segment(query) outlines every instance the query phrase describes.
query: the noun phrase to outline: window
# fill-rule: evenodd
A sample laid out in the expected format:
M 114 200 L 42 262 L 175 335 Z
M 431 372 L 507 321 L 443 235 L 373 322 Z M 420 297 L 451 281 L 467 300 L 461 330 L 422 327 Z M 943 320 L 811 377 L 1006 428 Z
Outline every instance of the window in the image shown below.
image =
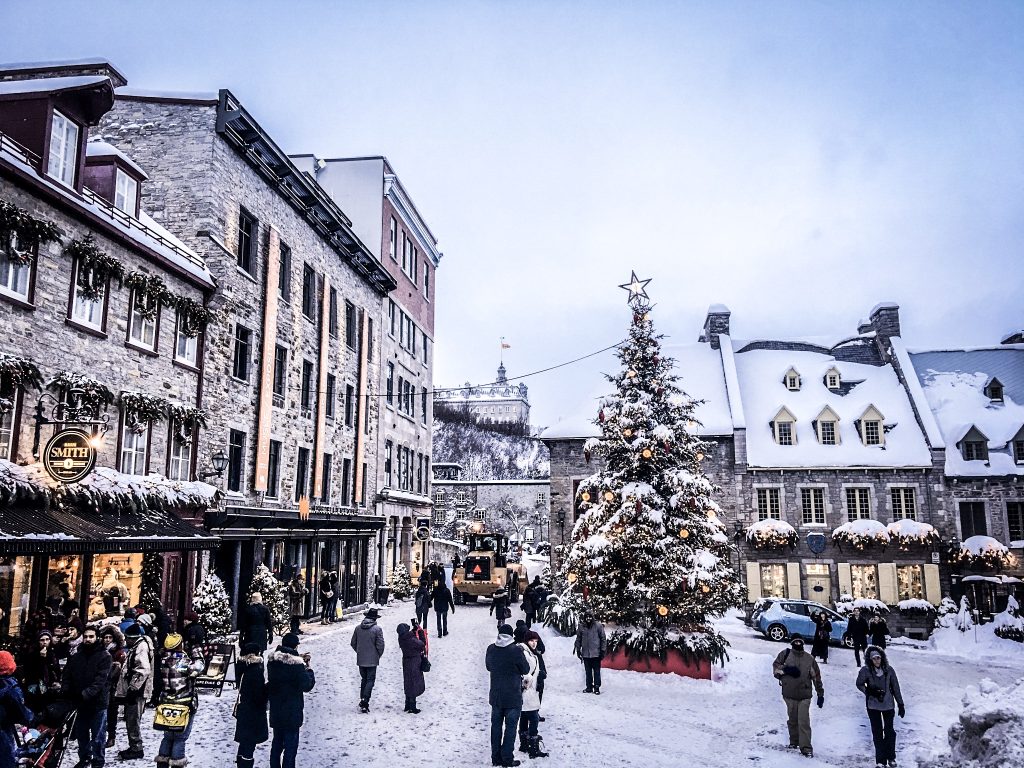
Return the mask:
M 422 359 L 424 365 L 428 365 L 428 340 L 425 331 L 422 334 Z
M 856 599 L 878 599 L 877 574 L 877 570 L 875 565 L 851 565 L 851 584 L 853 597 Z
M 391 487 L 392 483 L 393 442 L 390 440 L 386 440 L 385 445 L 384 465 L 385 487 Z
M 302 297 L 302 312 L 308 319 L 316 321 L 316 300 L 315 296 L 316 288 L 316 274 L 310 265 L 304 263 L 303 268 Z
M 155 297 L 142 298 L 137 291 L 132 291 L 131 306 L 129 321 L 129 341 L 138 346 L 151 350 L 155 349 L 156 341 L 158 308 Z
M 416 491 L 419 495 L 423 493 L 423 454 L 417 454 L 416 459 Z
M 312 408 L 313 388 L 313 364 L 307 360 L 303 360 L 302 366 L 300 400 L 300 406 L 303 411 L 308 412 L 304 415 L 308 415 Z
M 332 286 L 329 292 L 329 334 L 333 337 L 337 337 L 338 333 L 338 325 L 339 321 L 338 310 L 338 296 L 337 289 Z
M 332 454 L 328 453 L 324 453 L 322 459 L 322 474 L 321 481 L 320 498 L 322 502 L 329 504 L 331 499 Z
M 984 394 L 993 402 L 1004 402 L 1004 389 L 1002 383 L 996 378 L 992 378 L 983 389 Z
M 354 387 L 351 385 L 346 385 L 345 402 L 345 425 L 351 428 L 354 424 L 354 418 L 355 402 Z
M 269 442 L 267 487 L 266 496 L 270 498 L 278 498 L 279 494 L 282 444 L 278 441 L 272 440 Z
M 820 441 L 822 445 L 836 445 L 836 423 L 833 421 L 820 421 L 819 424 Z
M 227 491 L 241 493 L 243 489 L 244 475 L 244 458 L 246 434 L 239 430 L 230 429 L 229 434 L 228 468 L 227 475 Z
M 788 422 L 779 422 L 777 425 L 778 445 L 788 446 L 793 445 L 792 423 Z
M 915 488 L 907 488 L 895 487 L 890 489 L 893 518 L 895 520 L 904 519 L 917 520 L 916 492 Z
M 395 337 L 396 327 L 396 306 L 394 300 L 389 300 L 389 334 L 391 337 Z
M 286 394 L 288 349 L 280 345 L 275 345 L 275 352 L 272 391 L 276 403 L 279 407 L 283 407 L 285 394 Z
M 398 259 L 397 251 L 398 243 L 398 227 L 396 219 L 392 216 L 390 219 L 389 248 L 389 253 L 393 261 L 397 263 Z
M 430 298 L 430 269 L 428 265 L 424 265 L 423 280 L 424 296 L 428 301 Z
M 297 502 L 307 495 L 309 483 L 309 468 L 310 452 L 309 448 L 299 447 L 296 465 L 296 478 L 294 492 L 294 500 Z
M 987 442 L 978 440 L 964 440 L 962 444 L 963 448 L 963 458 L 968 461 L 977 460 L 984 461 L 988 461 L 988 451 Z
M 6 410 L 0 411 L 0 459 L 4 459 L 10 461 L 14 461 L 13 448 L 14 436 L 16 432 L 16 427 L 17 421 L 15 412 L 18 404 L 17 399 L 17 394 L 13 397 L 12 407 Z
M 959 502 L 959 510 L 961 526 L 961 539 L 964 540 L 976 535 L 987 535 L 987 522 L 985 512 L 985 506 L 984 502 Z
M 251 275 L 254 273 L 255 255 L 258 227 L 256 219 L 243 208 L 239 208 L 238 235 L 236 250 L 237 266 Z
M 250 358 L 252 342 L 252 330 L 236 323 L 235 332 L 232 376 L 243 381 L 248 381 L 250 372 Z
M 778 445 L 790 446 L 795 444 L 796 440 L 795 429 L 795 418 L 791 412 L 786 408 L 782 407 L 769 424 L 772 430 L 775 441 Z
M 345 332 L 345 336 L 346 344 L 353 350 L 357 348 L 357 319 L 355 306 L 351 302 L 345 301 L 345 321 L 346 325 Z
M 395 369 L 393 363 L 389 362 L 387 364 L 386 393 L 386 401 L 388 405 L 393 405 L 394 399 Z
M 824 525 L 826 521 L 825 517 L 824 488 L 801 488 L 802 520 L 804 524 Z
M 333 418 L 335 413 L 335 397 L 336 379 L 333 374 L 327 374 L 326 383 L 325 416 Z
M 421 420 L 422 424 L 427 425 L 427 413 L 428 399 L 427 401 L 428 394 L 426 388 L 421 389 Z
M 35 263 L 35 259 L 30 259 L 24 262 L 10 257 L 4 248 L 0 246 L 0 292 L 28 302 L 32 271 Z M 12 243 L 11 250 L 17 249 L 17 243 Z
M 868 488 L 845 488 L 848 521 L 854 521 L 858 519 L 866 519 L 870 518 L 870 497 Z
M 1013 442 L 1013 450 L 1015 463 L 1020 464 L 1024 464 L 1024 439 L 1015 439 Z
M 114 202 L 114 207 L 134 217 L 136 216 L 138 200 L 138 181 L 123 171 L 118 168 L 116 175 Z
M 1010 541 L 1019 541 L 1024 540 L 1024 502 L 1007 502 L 1007 516 L 1009 537 Z M 3 446 L 0 446 L 1 451 Z
M 791 375 L 787 377 L 787 388 L 791 390 L 795 391 L 799 389 L 799 377 L 795 375 Z
M 53 110 L 52 117 L 47 174 L 69 187 L 73 187 L 77 168 L 79 137 L 79 126 L 57 110 Z
M 291 269 L 291 251 L 290 247 L 282 243 L 280 247 L 279 266 L 279 284 L 278 289 L 279 297 L 286 300 L 290 299 Z
M 435 505 L 440 505 L 444 504 L 445 500 L 445 495 L 444 491 L 439 489 L 440 490 L 435 491 L 434 497 L 434 501 Z
M 759 521 L 769 519 L 781 519 L 780 492 L 779 488 L 761 488 L 756 489 L 757 499 L 758 517 Z
M 900 601 L 913 599 L 924 599 L 923 568 L 919 565 L 902 565 L 897 567 L 897 582 L 898 598 Z
M 877 445 L 881 444 L 881 426 L 879 421 L 875 420 L 866 420 L 862 422 L 862 426 L 864 433 L 864 443 L 867 445 Z
M 184 322 L 180 312 L 177 314 L 176 327 L 175 360 L 194 367 L 198 365 L 198 335 L 190 335 L 185 332 L 184 327 Z
M 122 437 L 120 471 L 125 474 L 134 475 L 145 475 L 146 469 L 150 425 L 146 423 L 143 427 L 123 425 L 122 430 Z
M 372 318 L 367 317 L 368 328 L 367 333 L 368 344 L 367 345 L 367 361 L 372 362 L 374 358 L 374 322 Z
M 761 593 L 763 597 L 769 597 L 782 598 L 786 597 L 786 572 L 784 564 L 763 564 L 760 566 L 761 584 Z
M 825 380 L 826 387 L 831 390 L 836 390 L 840 388 L 841 381 L 839 371 L 832 367 L 827 373 L 826 371 Z
M 410 242 L 404 230 L 402 233 L 402 258 L 401 267 L 403 272 L 408 272 L 409 253 L 410 247 Z
M 350 506 L 352 503 L 352 460 L 344 457 L 342 467 L 342 493 L 341 504 L 344 506 Z
M 75 269 L 75 290 L 72 302 L 72 308 L 71 319 L 80 324 L 98 330 L 102 330 L 104 310 L 107 292 L 106 285 L 102 290 L 101 295 L 95 299 L 86 296 L 83 292 L 88 288 L 87 281 L 88 275 L 83 273 L 80 262 L 76 262 Z
M 172 425 L 168 449 L 168 479 L 178 481 L 189 481 L 191 474 L 191 441 L 184 439 Z

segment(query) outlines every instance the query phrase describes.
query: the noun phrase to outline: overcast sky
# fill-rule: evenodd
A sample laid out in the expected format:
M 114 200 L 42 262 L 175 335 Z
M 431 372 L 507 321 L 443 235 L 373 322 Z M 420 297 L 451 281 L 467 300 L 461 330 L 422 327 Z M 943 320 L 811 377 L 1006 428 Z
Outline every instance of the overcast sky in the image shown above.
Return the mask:
M 492 380 L 503 334 L 510 375 L 545 368 L 623 339 L 630 317 L 620 288 L 632 269 L 649 278 L 657 326 L 676 341 L 696 340 L 709 303 L 728 304 L 736 338 L 845 334 L 880 300 L 900 303 L 904 337 L 911 347 L 997 343 L 1003 333 L 1023 325 L 1024 155 L 1024 3 L 428 2 L 270 2 L 218 0 L 159 2 L 0 1 L 0 60 L 17 61 L 103 56 L 116 63 L 134 87 L 167 90 L 232 90 L 286 151 L 330 156 L 387 155 L 446 254 L 437 275 L 436 383 Z M 614 361 L 609 354 L 529 380 L 535 425 L 578 411 Z

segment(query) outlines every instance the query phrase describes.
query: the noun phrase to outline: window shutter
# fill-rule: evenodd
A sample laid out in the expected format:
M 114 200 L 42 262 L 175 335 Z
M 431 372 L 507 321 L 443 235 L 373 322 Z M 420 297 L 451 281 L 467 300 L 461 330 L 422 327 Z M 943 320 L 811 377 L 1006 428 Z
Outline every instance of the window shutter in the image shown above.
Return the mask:
M 888 605 L 894 605 L 899 602 L 896 584 L 896 567 L 895 563 L 879 563 L 877 567 L 878 569 L 878 577 L 879 599 Z
M 924 579 L 925 597 L 932 604 L 937 606 L 941 601 L 941 585 L 939 571 L 939 566 L 934 564 L 924 564 Z
M 758 562 L 747 562 L 746 567 L 748 594 L 748 599 L 752 602 L 759 600 L 761 596 L 760 569 Z
M 790 599 L 802 599 L 802 595 L 800 569 L 800 563 L 787 563 L 786 567 L 787 575 L 787 594 Z
M 837 570 L 840 595 L 852 595 L 852 580 L 851 567 L 849 563 L 837 563 Z

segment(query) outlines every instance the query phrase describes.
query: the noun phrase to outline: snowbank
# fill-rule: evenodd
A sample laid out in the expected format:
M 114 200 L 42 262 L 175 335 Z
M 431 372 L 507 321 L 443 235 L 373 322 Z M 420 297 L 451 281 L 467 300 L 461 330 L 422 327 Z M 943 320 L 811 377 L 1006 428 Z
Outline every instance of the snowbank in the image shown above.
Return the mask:
M 995 636 L 996 622 L 981 625 L 975 625 L 966 632 L 961 632 L 955 625 L 947 627 L 938 626 L 929 639 L 929 647 L 942 654 L 972 659 L 980 657 L 1013 656 L 1019 659 L 1024 659 L 1024 644 Z
M 1024 677 L 1005 687 L 1001 687 L 986 677 L 977 687 L 971 686 L 963 697 L 964 709 L 959 716 L 959 721 L 949 728 L 950 754 L 921 764 L 923 768 L 1007 768 L 1024 765 Z

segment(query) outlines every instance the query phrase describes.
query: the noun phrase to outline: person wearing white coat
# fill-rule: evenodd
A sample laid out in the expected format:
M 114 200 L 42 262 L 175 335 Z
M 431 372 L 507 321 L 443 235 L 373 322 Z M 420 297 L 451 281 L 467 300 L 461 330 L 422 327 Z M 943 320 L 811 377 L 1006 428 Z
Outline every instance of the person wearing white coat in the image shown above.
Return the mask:
M 543 751 L 543 742 L 538 733 L 539 717 L 539 711 L 541 703 L 539 692 L 537 688 L 540 669 L 540 661 L 536 651 L 540 638 L 536 632 L 528 631 L 524 634 L 524 642 L 519 644 L 530 668 L 528 673 L 523 676 L 523 703 L 521 711 L 520 733 L 521 741 L 525 741 L 526 750 L 530 758 L 547 757 L 548 753 Z M 524 730 L 526 734 L 525 739 L 522 738 Z

